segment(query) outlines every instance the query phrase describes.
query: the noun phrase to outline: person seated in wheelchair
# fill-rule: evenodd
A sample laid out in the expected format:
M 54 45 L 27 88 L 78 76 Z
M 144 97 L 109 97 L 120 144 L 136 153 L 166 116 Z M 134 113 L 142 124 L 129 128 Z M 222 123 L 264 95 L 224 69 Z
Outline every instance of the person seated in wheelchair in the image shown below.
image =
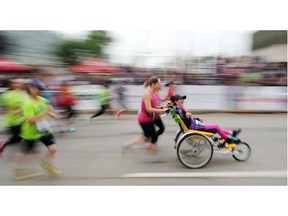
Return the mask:
M 210 132 L 214 133 L 218 133 L 221 138 L 223 138 L 228 145 L 225 145 L 225 147 L 230 148 L 229 144 L 233 144 L 238 142 L 238 138 L 236 136 L 240 133 L 241 129 L 235 129 L 231 131 L 223 128 L 217 124 L 208 123 L 204 122 L 202 118 L 195 118 L 191 115 L 193 114 L 187 110 L 184 106 L 184 101 L 186 98 L 186 96 L 175 95 L 170 98 L 170 100 L 174 106 L 177 114 L 178 114 L 188 129 L 193 130 L 198 130 Z

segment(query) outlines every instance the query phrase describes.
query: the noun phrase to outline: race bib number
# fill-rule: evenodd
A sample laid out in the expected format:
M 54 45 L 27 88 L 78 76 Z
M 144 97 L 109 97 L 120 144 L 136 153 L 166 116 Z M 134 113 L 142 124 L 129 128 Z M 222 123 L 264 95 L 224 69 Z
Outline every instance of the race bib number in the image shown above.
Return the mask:
M 47 132 L 51 127 L 48 121 L 44 119 L 44 120 L 37 121 L 36 124 L 37 131 L 43 133 L 43 132 Z

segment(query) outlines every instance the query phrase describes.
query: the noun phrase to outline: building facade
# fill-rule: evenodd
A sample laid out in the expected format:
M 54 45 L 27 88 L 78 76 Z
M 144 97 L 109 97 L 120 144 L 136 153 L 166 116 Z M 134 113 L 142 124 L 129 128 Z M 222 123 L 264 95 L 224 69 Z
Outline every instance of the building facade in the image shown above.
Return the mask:
M 251 50 L 251 55 L 254 56 L 260 57 L 266 61 L 269 62 L 287 62 L 287 31 L 258 31 L 253 34 L 253 41 Z

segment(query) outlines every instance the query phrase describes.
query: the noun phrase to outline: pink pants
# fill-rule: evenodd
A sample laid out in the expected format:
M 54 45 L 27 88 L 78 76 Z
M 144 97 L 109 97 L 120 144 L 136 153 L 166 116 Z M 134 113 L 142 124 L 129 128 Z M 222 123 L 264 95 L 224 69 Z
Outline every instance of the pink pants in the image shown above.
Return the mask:
M 231 135 L 231 132 L 228 130 L 221 128 L 219 125 L 215 124 L 210 124 L 205 123 L 205 130 L 216 130 L 219 135 L 224 139 L 226 139 L 229 137 L 226 135 Z M 199 127 L 199 129 L 202 128 L 204 127 Z

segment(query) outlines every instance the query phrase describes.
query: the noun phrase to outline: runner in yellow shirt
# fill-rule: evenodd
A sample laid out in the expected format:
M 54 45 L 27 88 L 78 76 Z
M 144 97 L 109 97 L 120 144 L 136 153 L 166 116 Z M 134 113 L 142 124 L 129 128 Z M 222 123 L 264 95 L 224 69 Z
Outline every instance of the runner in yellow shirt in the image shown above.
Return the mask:
M 28 82 L 26 87 L 29 98 L 25 102 L 23 106 L 24 123 L 22 124 L 20 136 L 22 137 L 22 141 L 20 144 L 20 153 L 16 157 L 16 165 L 20 165 L 20 164 L 34 152 L 36 142 L 41 141 L 47 148 L 47 150 L 40 164 L 45 170 L 52 174 L 57 175 L 62 172 L 53 167 L 53 158 L 57 150 L 57 148 L 54 135 L 47 119 L 50 116 L 56 118 L 55 114 L 53 113 L 52 108 L 48 100 L 40 96 L 41 90 L 45 89 L 45 85 L 41 81 L 36 79 L 33 79 Z M 16 167 L 15 179 L 23 179 L 33 177 L 40 175 L 40 173 L 31 171 L 29 172 L 21 170 L 21 172 L 17 172 L 17 166 Z
M 108 84 L 104 84 L 102 89 L 98 90 L 96 94 L 96 98 L 98 99 L 99 104 L 101 107 L 102 108 L 89 118 L 89 123 L 91 123 L 92 119 L 101 115 L 105 113 L 108 108 L 110 108 L 109 103 L 110 105 L 111 94 L 109 89 L 109 85 Z
M 22 123 L 24 122 L 23 109 L 22 109 L 24 102 L 28 97 L 28 95 L 23 90 L 23 81 L 25 80 L 15 79 L 10 79 L 9 81 L 8 79 L 9 85 L 9 89 L 5 92 L 1 94 L 0 101 L 1 105 L 5 111 L 5 122 L 8 128 L 11 135 L 8 139 L 4 141 L 0 141 L 0 154 L 3 152 L 5 147 L 12 144 L 16 144 L 20 142 L 22 138 L 19 136 Z

